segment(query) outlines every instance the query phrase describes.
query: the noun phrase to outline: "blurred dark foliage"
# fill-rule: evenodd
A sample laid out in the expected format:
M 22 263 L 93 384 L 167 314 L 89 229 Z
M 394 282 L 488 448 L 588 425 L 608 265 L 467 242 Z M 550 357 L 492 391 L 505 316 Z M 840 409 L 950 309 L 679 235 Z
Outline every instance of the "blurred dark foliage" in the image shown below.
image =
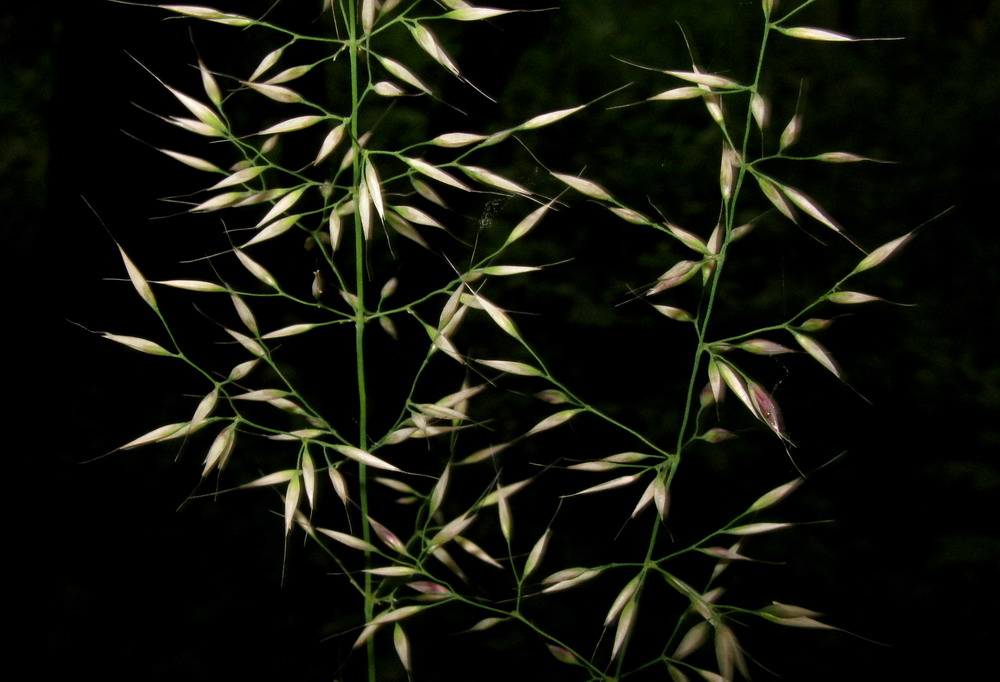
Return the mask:
M 0 173 L 14 314 L 7 327 L 18 388 L 9 455 L 30 501 L 18 502 L 36 597 L 25 604 L 45 672 L 119 679 L 334 679 L 344 653 L 320 637 L 351 625 L 343 616 L 360 608 L 341 593 L 323 560 L 293 542 L 286 549 L 264 493 L 181 504 L 197 478 L 197 453 L 153 448 L 82 464 L 152 426 L 180 419 L 190 404 L 188 378 L 151 358 L 124 351 L 74 325 L 140 335 L 156 327 L 128 286 L 102 279 L 122 276 L 117 250 L 86 201 L 152 277 L 173 276 L 171 269 L 212 226 L 209 220 L 147 220 L 177 210 L 156 198 L 195 190 L 197 179 L 118 128 L 158 146 L 183 149 L 186 138 L 132 105 L 165 112 L 171 98 L 129 55 L 168 81 L 194 85 L 196 53 L 224 72 L 264 49 L 249 32 L 164 20 L 158 11 L 81 1 L 58 7 L 22 3 L 0 10 Z M 804 359 L 747 363 L 785 408 L 799 466 L 811 471 L 846 450 L 779 510 L 783 520 L 833 520 L 752 542 L 752 554 L 787 563 L 736 568 L 729 595 L 754 607 L 771 598 L 828 612 L 829 621 L 861 636 L 784 630 L 759 624 L 737 631 L 752 657 L 787 680 L 958 678 L 985 672 L 997 605 L 1000 370 L 992 345 L 998 337 L 998 237 L 988 205 L 997 185 L 1000 3 L 993 0 L 819 2 L 796 21 L 861 36 L 903 36 L 906 40 L 845 45 L 776 40 L 766 86 L 774 102 L 771 142 L 798 106 L 805 125 L 796 152 L 850 151 L 896 163 L 826 167 L 776 163 L 773 174 L 807 191 L 870 249 L 953 207 L 894 258 L 851 286 L 916 308 L 874 304 L 852 310 L 822 337 L 871 406 Z M 718 141 L 697 103 L 659 103 L 609 110 L 676 85 L 668 77 L 624 62 L 664 69 L 689 66 L 685 33 L 703 69 L 748 81 L 759 27 L 759 2 L 563 0 L 561 9 L 439 31 L 468 76 L 499 101 L 495 105 L 442 78 L 443 95 L 493 130 L 630 85 L 582 115 L 491 151 L 489 166 L 520 182 L 546 184 L 537 160 L 559 173 L 582 171 L 636 207 L 707 236 L 716 220 Z M 520 323 L 560 375 L 608 412 L 659 436 L 674 429 L 688 352 L 679 325 L 643 313 L 629 295 L 684 255 L 589 203 L 578 202 L 548 219 L 514 255 L 524 264 L 573 260 L 508 286 L 503 301 L 511 308 L 540 314 Z M 741 329 L 766 310 L 781 316 L 852 267 L 858 256 L 820 225 L 789 226 L 770 214 L 747 240 L 721 302 L 721 329 Z M 573 678 L 535 640 L 511 629 L 469 642 L 456 632 L 472 623 L 430 620 L 415 642 L 424 679 L 500 679 L 529 670 L 551 680 Z M 712 489 L 678 486 L 674 508 L 708 514 L 795 475 L 793 465 L 772 438 L 748 436 L 693 458 L 685 476 Z M 591 636 L 614 587 L 597 586 L 537 604 L 539 620 L 574 622 Z M 379 130 L 388 139 L 466 129 L 461 114 L 418 101 L 398 105 L 399 127 Z M 496 240 L 530 207 L 522 202 L 469 201 L 456 210 L 469 235 Z M 574 510 L 572 546 L 613 538 L 629 502 L 613 497 Z M 581 425 L 537 438 L 525 461 L 598 449 L 608 435 Z M 552 511 L 528 497 L 513 506 L 527 533 L 540 532 Z M 658 626 L 655 612 L 641 614 L 637 647 Z M 754 198 L 746 219 L 768 209 Z M 472 31 L 462 43 L 449 42 L 460 28 Z M 279 3 L 274 20 L 296 9 Z

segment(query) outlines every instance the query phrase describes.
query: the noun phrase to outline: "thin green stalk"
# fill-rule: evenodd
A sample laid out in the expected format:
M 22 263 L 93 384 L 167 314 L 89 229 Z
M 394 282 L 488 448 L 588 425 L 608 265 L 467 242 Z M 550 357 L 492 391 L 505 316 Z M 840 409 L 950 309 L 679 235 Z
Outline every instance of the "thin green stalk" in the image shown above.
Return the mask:
M 705 351 L 705 340 L 712 314 L 720 280 L 725 265 L 735 220 L 735 208 L 747 170 L 746 163 L 741 163 L 736 178 L 731 196 L 725 207 L 725 219 L 726 235 L 716 261 L 715 270 L 711 277 L 708 298 L 703 315 L 699 316 L 696 326 L 699 344 L 695 354 L 682 423 L 678 433 L 678 457 L 682 445 L 693 406 L 696 382 L 699 373 L 701 356 Z M 756 92 L 759 86 L 771 25 L 766 22 L 758 54 L 752 91 Z M 740 154 L 745 160 L 753 124 L 751 107 L 748 103 Z
M 368 443 L 367 428 L 368 407 L 364 349 L 364 332 L 367 321 L 364 302 L 365 280 L 364 260 L 365 256 L 364 232 L 359 211 L 354 211 L 355 269 L 355 348 L 358 401 L 358 447 L 365 449 Z M 351 84 L 352 110 L 350 129 L 353 149 L 352 172 L 354 197 L 358 197 L 360 185 L 363 181 L 361 163 L 362 151 L 359 144 L 358 123 L 360 103 L 360 90 L 358 60 L 361 42 L 358 37 L 358 21 L 354 2 L 346 2 L 347 14 L 346 23 L 349 36 L 349 53 Z M 361 511 L 362 538 L 367 542 L 371 542 L 371 529 L 368 520 L 368 508 L 369 504 L 367 466 L 359 463 L 359 499 Z M 365 622 L 371 621 L 374 616 L 375 599 L 372 575 L 366 572 L 364 576 L 364 608 Z M 366 641 L 367 668 L 369 682 L 376 682 L 377 678 L 374 637 Z M 365 551 L 365 568 L 372 568 L 371 552 Z

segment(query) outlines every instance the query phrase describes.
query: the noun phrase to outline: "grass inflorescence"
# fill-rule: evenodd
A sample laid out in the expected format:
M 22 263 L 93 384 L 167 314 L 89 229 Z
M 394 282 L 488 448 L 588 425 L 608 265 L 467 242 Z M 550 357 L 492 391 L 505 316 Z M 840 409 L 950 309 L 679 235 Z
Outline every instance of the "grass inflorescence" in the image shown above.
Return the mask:
M 871 160 L 839 149 L 798 158 L 789 151 L 804 133 L 799 112 L 776 128 L 765 80 L 773 41 L 853 42 L 857 38 L 795 21 L 812 0 L 784 10 L 762 1 L 755 63 L 725 74 L 692 62 L 655 70 L 660 90 L 616 93 L 629 105 L 698 112 L 718 152 L 711 160 L 715 207 L 699 226 L 677 224 L 658 213 L 659 195 L 640 205 L 631 198 L 657 190 L 669 202 L 670 189 L 615 186 L 599 165 L 575 170 L 556 157 L 531 162 L 535 171 L 515 176 L 490 162 L 501 148 L 528 149 L 567 123 L 611 106 L 600 99 L 545 111 L 526 101 L 520 123 L 496 130 L 436 129 L 420 107 L 447 107 L 453 83 L 476 92 L 449 42 L 466 23 L 503 23 L 519 10 L 475 7 L 460 1 L 327 0 L 307 33 L 255 16 L 197 6 L 160 4 L 159 9 L 198 28 L 203 22 L 266 35 L 262 54 L 240 55 L 238 71 L 198 59 L 196 78 L 163 86 L 174 102 L 163 121 L 191 135 L 184 148 L 157 150 L 204 181 L 201 193 L 171 198 L 189 220 L 221 215 L 223 250 L 192 246 L 188 274 L 152 281 L 120 246 L 128 279 L 163 330 L 149 339 L 108 331 L 104 338 L 189 369 L 197 396 L 189 415 L 133 438 L 122 449 L 172 442 L 203 451 L 197 494 L 253 494 L 280 513 L 288 552 L 305 536 L 355 594 L 343 607 L 353 622 L 329 642 L 349 664 L 340 674 L 384 680 L 400 667 L 418 680 L 422 645 L 461 629 L 465 648 L 498 631 L 537 643 L 540 654 L 565 667 L 565 679 L 604 680 L 656 675 L 676 680 L 749 678 L 752 662 L 739 641 L 744 626 L 832 629 L 817 612 L 794 605 L 727 601 L 726 576 L 754 558 L 750 540 L 795 529 L 771 509 L 802 486 L 793 433 L 758 359 L 798 354 L 826 372 L 830 382 L 846 381 L 846 372 L 821 339 L 840 309 L 881 301 L 852 283 L 906 245 L 910 234 L 869 250 L 788 173 L 797 163 L 852 164 Z M 601 208 L 599 221 L 578 230 L 643 231 L 670 260 L 650 271 L 638 253 L 636 283 L 615 293 L 631 313 L 687 338 L 687 352 L 649 360 L 684 373 L 683 389 L 662 398 L 669 430 L 627 419 L 629 395 L 594 396 L 574 385 L 564 361 L 532 338 L 538 328 L 561 326 L 558 309 L 531 316 L 507 282 L 560 275 L 573 251 L 527 260 L 528 245 L 558 214 L 583 204 Z M 856 265 L 791 312 L 761 308 L 754 324 L 735 329 L 724 315 L 743 252 L 753 250 L 757 226 L 785 221 L 817 233 L 854 254 Z M 755 422 L 789 472 L 746 498 L 711 499 L 711 528 L 702 523 L 693 489 L 713 489 L 697 459 L 750 429 Z M 167 292 L 189 294 L 214 325 L 209 339 L 171 323 Z M 575 434 L 594 434 L 603 451 L 583 446 Z M 487 206 L 478 222 L 462 217 L 476 203 Z M 437 645 L 434 666 L 447 670 Z

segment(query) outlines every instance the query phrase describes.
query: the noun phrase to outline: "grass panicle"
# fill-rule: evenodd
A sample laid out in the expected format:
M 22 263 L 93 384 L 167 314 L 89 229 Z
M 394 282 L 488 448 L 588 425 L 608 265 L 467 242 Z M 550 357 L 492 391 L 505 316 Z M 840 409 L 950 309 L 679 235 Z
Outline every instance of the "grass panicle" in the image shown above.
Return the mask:
M 829 628 L 817 612 L 795 606 L 728 603 L 723 587 L 755 536 L 798 531 L 805 520 L 777 520 L 772 509 L 805 483 L 785 472 L 745 499 L 712 499 L 714 529 L 703 526 L 693 489 L 713 489 L 700 462 L 754 427 L 766 434 L 774 452 L 790 451 L 800 411 L 785 419 L 766 362 L 817 363 L 841 380 L 844 372 L 820 340 L 836 306 L 880 302 L 880 297 L 846 288 L 851 278 L 880 265 L 912 239 L 912 232 L 868 251 L 853 270 L 789 314 L 761 306 L 755 321 L 735 330 L 725 315 L 747 252 L 755 249 L 758 221 L 777 232 L 805 215 L 831 231 L 856 263 L 858 243 L 812 196 L 792 185 L 790 148 L 804 145 L 802 117 L 797 111 L 780 132 L 767 129 L 773 106 L 771 47 L 778 41 L 857 42 L 834 30 L 785 24 L 815 0 L 801 0 L 781 19 L 775 0 L 762 0 L 754 63 L 707 71 L 695 64 L 654 70 L 659 95 L 616 94 L 665 116 L 697 115 L 721 156 L 705 159 L 714 203 L 698 228 L 649 218 L 649 205 L 630 205 L 638 195 L 669 201 L 671 187 L 624 186 L 598 164 L 574 172 L 571 160 L 549 159 L 555 171 L 516 173 L 493 146 L 524 147 L 598 111 L 593 102 L 557 107 L 524 100 L 516 128 L 476 130 L 472 117 L 458 130 L 410 127 L 414 110 L 435 110 L 458 83 L 480 98 L 460 62 L 477 48 L 456 41 L 477 22 L 502 28 L 518 10 L 478 7 L 459 1 L 326 0 L 319 20 L 305 10 L 309 34 L 222 9 L 183 5 L 158 6 L 199 34 L 203 24 L 265 37 L 236 73 L 223 73 L 207 53 L 190 79 L 164 88 L 174 97 L 163 120 L 192 134 L 180 151 L 155 148 L 204 186 L 179 220 L 219 215 L 231 248 L 166 280 L 147 280 L 124 247 L 118 246 L 128 280 L 161 330 L 148 338 L 107 333 L 103 337 L 142 353 L 167 357 L 189 373 L 198 403 L 189 413 L 123 444 L 120 450 L 179 443 L 203 453 L 200 486 L 254 497 L 277 513 L 290 551 L 316 551 L 331 562 L 330 578 L 353 592 L 349 627 L 325 643 L 345 663 L 342 679 L 386 680 L 398 667 L 417 680 L 435 642 L 459 630 L 469 651 L 502 627 L 515 629 L 564 670 L 560 679 L 621 680 L 653 670 L 675 679 L 748 679 L 756 665 L 737 637 L 752 615 L 786 627 Z M 603 406 L 629 396 L 593 396 L 564 377 L 567 358 L 545 351 L 539 328 L 560 329 L 564 310 L 529 316 L 515 293 L 528 278 L 559 277 L 573 250 L 540 258 L 535 237 L 563 211 L 589 205 L 598 217 L 573 229 L 643 233 L 654 246 L 632 257 L 646 284 L 630 290 L 609 276 L 606 282 L 650 328 L 689 342 L 691 353 L 654 358 L 685 373 L 687 390 L 661 396 L 670 431 L 634 425 Z M 210 339 L 172 321 L 173 300 L 188 295 L 215 324 Z M 469 228 L 458 208 L 479 200 L 501 207 L 502 234 Z M 835 164 L 869 160 L 852 152 L 828 152 L 804 160 Z M 571 592 L 571 619 L 540 616 Z M 615 441 L 611 450 L 588 447 L 575 430 Z M 607 529 L 623 522 L 628 549 Z M 584 533 L 593 546 L 569 546 Z M 191 243 L 193 259 L 207 250 Z M 307 550 L 291 542 L 304 534 Z M 610 523 L 589 527 L 602 514 Z

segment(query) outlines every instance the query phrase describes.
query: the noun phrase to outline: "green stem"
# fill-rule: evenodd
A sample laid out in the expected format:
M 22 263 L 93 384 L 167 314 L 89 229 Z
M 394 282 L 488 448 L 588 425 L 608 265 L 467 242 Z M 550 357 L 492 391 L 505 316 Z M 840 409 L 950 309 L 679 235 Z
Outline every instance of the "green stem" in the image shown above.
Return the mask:
M 358 447 L 365 450 L 368 444 L 367 427 L 368 406 L 367 400 L 364 347 L 364 331 L 367 320 L 364 301 L 365 276 L 364 261 L 365 256 L 364 232 L 360 217 L 360 211 L 354 211 L 355 271 L 355 293 L 357 302 L 355 309 L 355 343 L 358 401 Z M 363 181 L 361 164 L 362 150 L 359 144 L 358 125 L 360 98 L 358 59 L 361 41 L 358 37 L 358 20 L 354 1 L 346 3 L 351 78 L 352 113 L 350 125 L 353 150 L 352 172 L 354 196 L 358 198 L 360 185 Z M 368 520 L 368 493 L 367 466 L 359 463 L 359 498 L 361 510 L 362 537 L 367 542 L 371 542 L 371 529 Z M 366 572 L 364 576 L 364 610 L 366 623 L 373 619 L 375 602 L 372 575 Z M 368 681 L 373 682 L 377 681 L 374 638 L 369 638 L 366 643 Z M 372 568 L 370 552 L 366 552 L 365 567 Z

